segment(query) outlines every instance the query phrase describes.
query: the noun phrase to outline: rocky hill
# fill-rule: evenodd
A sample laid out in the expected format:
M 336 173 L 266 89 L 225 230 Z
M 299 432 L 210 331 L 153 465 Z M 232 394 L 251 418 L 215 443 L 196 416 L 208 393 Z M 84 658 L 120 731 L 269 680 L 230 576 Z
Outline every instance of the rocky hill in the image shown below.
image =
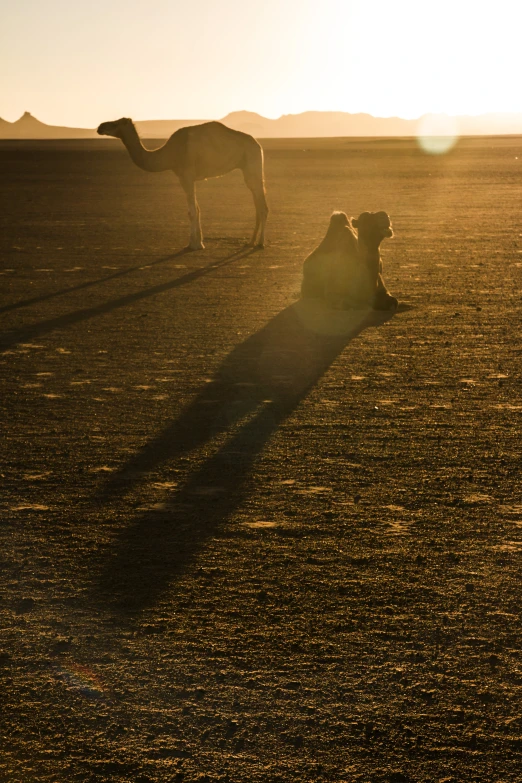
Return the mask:
M 232 128 L 246 132 L 258 138 L 274 138 L 372 136 L 378 137 L 415 136 L 423 126 L 427 135 L 446 135 L 445 127 L 454 128 L 457 135 L 503 135 L 522 134 L 522 114 L 486 114 L 475 117 L 447 117 L 443 115 L 433 115 L 435 122 L 431 127 L 427 116 L 412 121 L 396 117 L 382 118 L 363 113 L 329 112 L 310 111 L 299 114 L 284 115 L 276 119 L 268 119 L 254 112 L 238 111 L 229 114 L 220 121 Z M 26 111 L 15 123 L 0 119 L 0 139 L 64 139 L 97 138 L 96 128 L 90 129 L 52 126 L 41 122 Z M 143 138 L 166 138 L 181 127 L 198 124 L 208 120 L 156 120 L 136 121 L 137 130 Z

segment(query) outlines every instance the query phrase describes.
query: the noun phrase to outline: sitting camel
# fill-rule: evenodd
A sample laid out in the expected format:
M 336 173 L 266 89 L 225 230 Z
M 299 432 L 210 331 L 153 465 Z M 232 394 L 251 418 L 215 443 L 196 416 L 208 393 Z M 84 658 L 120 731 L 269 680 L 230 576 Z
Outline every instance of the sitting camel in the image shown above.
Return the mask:
M 385 237 L 393 236 L 390 219 L 385 212 L 373 213 L 364 212 L 357 220 L 349 220 L 344 212 L 336 212 L 331 216 L 328 230 L 320 245 L 305 259 L 301 292 L 302 298 L 317 298 L 323 300 L 334 309 L 362 309 L 371 307 L 380 310 L 392 309 L 397 306 L 397 300 L 388 293 L 382 277 L 382 262 L 379 250 L 380 244 Z M 353 229 L 358 228 L 358 235 Z
M 256 212 L 256 223 L 250 246 L 263 248 L 265 227 L 268 211 L 265 195 L 263 153 L 261 145 L 250 135 L 231 129 L 219 122 L 209 122 L 179 129 L 158 149 L 148 150 L 143 146 L 131 118 L 123 118 L 116 121 L 102 123 L 98 128 L 97 133 L 118 138 L 123 142 L 135 164 L 146 171 L 155 172 L 171 170 L 176 174 L 185 192 L 188 205 L 191 231 L 188 249 L 195 250 L 204 248 L 200 219 L 200 210 L 196 198 L 195 181 L 221 176 L 235 169 L 241 169 L 247 186 L 253 195 Z

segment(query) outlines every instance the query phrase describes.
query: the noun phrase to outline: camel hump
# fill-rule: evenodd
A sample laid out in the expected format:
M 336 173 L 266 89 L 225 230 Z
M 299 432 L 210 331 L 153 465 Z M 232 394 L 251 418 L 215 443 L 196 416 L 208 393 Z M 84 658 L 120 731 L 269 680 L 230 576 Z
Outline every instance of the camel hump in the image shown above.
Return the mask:
M 183 131 L 186 132 L 187 138 L 198 145 L 204 143 L 210 146 L 215 145 L 233 147 L 239 150 L 251 151 L 262 149 L 258 141 L 252 136 L 244 132 L 232 129 L 220 122 L 216 121 L 211 121 L 198 125 L 188 126 L 177 131 L 174 135 L 175 137 Z
M 249 183 L 263 183 L 263 155 L 261 145 L 251 136 L 229 128 L 216 120 L 197 125 L 184 127 L 175 132 L 168 141 L 171 167 L 179 177 L 196 181 L 223 175 L 235 169 L 242 169 Z
M 345 212 L 339 211 L 335 211 L 331 216 L 330 221 L 330 225 L 337 227 L 345 226 L 349 225 L 349 220 Z
M 356 237 L 346 213 L 340 211 L 336 211 L 331 215 L 329 225 L 321 246 L 324 250 L 343 247 L 345 248 L 351 245 L 355 248 Z

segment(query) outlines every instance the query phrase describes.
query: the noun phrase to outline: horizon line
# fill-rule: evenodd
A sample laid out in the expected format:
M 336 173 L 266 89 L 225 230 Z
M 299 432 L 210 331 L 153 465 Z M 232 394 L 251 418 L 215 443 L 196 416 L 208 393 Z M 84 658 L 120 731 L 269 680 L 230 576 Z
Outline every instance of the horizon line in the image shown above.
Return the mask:
M 366 111 L 359 111 L 353 112 L 345 110 L 331 109 L 324 110 L 318 109 L 308 109 L 298 112 L 292 112 L 275 117 L 268 117 L 255 111 L 247 109 L 231 111 L 219 118 L 209 117 L 179 117 L 132 119 L 133 122 L 140 123 L 185 122 L 197 122 L 220 121 L 234 115 L 248 114 L 253 115 L 269 122 L 274 122 L 291 117 L 298 117 L 308 114 L 318 114 L 329 115 L 334 114 L 351 116 L 352 117 L 363 116 L 378 120 L 398 120 L 409 123 L 417 122 L 427 117 L 442 117 L 450 119 L 479 119 L 483 117 L 500 116 L 498 117 L 522 116 L 522 112 L 508 111 L 485 111 L 478 114 L 456 114 L 443 111 L 429 111 L 414 117 L 404 117 L 398 114 L 382 116 Z M 29 117 L 43 125 L 50 127 L 60 127 L 81 130 L 96 130 L 96 126 L 89 127 L 77 125 L 65 125 L 55 121 L 43 121 L 26 109 L 16 120 L 8 120 L 0 114 L 0 121 L 12 125 L 22 121 L 25 117 Z

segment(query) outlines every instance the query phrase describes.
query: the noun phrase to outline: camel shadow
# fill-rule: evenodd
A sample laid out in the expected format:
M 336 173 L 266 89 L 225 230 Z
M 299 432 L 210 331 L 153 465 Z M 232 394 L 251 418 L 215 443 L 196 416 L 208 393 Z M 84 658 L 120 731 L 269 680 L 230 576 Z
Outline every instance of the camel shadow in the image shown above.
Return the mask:
M 170 583 L 188 567 L 208 539 L 219 531 L 247 495 L 254 462 L 278 428 L 319 380 L 346 346 L 365 329 L 382 325 L 393 316 L 393 312 L 359 311 L 327 311 L 315 302 L 300 301 L 282 311 L 259 331 L 234 348 L 219 367 L 213 382 L 207 384 L 179 416 L 106 482 L 97 498 L 98 503 L 113 502 L 140 483 L 145 482 L 155 469 L 203 446 L 218 438 L 219 445 L 161 507 L 144 510 L 122 531 L 103 567 L 96 593 L 103 604 L 112 603 L 123 614 L 134 615 L 154 604 Z
M 144 262 L 139 265 L 128 267 L 101 278 L 84 282 L 80 284 L 42 295 L 23 300 L 6 305 L 0 307 L 0 314 L 36 304 L 56 298 L 56 297 L 80 291 L 117 279 L 124 277 L 143 268 Z M 146 267 L 152 267 L 174 260 L 189 252 L 187 248 L 181 250 L 151 262 L 147 262 Z
M 255 248 L 245 247 L 220 260 L 187 273 L 174 279 L 91 307 L 85 308 L 26 326 L 0 336 L 0 350 L 4 350 L 18 343 L 30 341 L 43 336 L 57 329 L 62 329 L 135 303 L 153 296 L 188 284 L 222 267 L 244 258 L 255 252 Z M 189 251 L 185 249 L 168 258 L 172 259 L 177 257 Z M 88 283 L 75 289 L 69 289 L 65 293 L 92 284 Z

